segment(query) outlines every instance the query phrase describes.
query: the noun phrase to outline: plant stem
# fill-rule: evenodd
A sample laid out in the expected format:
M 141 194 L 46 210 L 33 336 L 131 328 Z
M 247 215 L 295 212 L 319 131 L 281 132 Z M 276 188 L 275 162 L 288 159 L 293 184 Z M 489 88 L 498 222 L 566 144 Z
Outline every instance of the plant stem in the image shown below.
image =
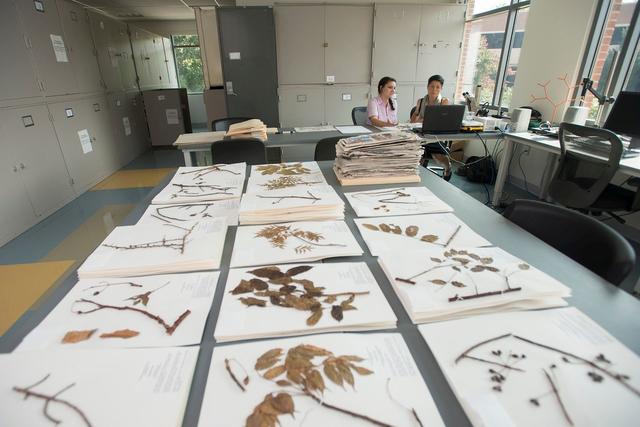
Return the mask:
M 345 292 L 329 294 L 322 294 L 321 297 L 336 296 L 352 295 L 356 296 L 361 295 L 366 295 L 370 294 L 370 291 L 365 291 L 361 292 Z
M 458 225 L 456 229 L 444 245 L 444 247 L 447 247 L 453 240 L 461 229 L 461 225 Z
M 547 370 L 543 369 L 543 371 L 552 388 L 552 390 L 562 410 L 563 414 L 569 423 L 569 424 L 573 426 L 574 424 L 570 417 L 566 408 L 561 398 L 558 390 L 553 380 Z
M 480 342 L 470 347 L 461 354 L 456 358 L 454 363 L 458 363 L 462 358 L 466 357 L 469 353 L 475 349 L 488 343 L 502 339 L 513 335 L 511 333 L 507 333 L 500 336 L 488 339 Z
M 448 267 L 456 265 L 457 264 L 441 264 L 435 266 L 431 268 L 416 274 L 412 276 L 407 279 L 404 279 L 396 277 L 395 279 L 403 282 L 412 284 L 416 284 L 417 283 L 412 280 L 420 276 L 428 273 L 436 269 Z
M 461 301 L 478 298 L 486 297 L 490 296 L 499 295 L 511 292 L 521 291 L 522 290 L 521 286 L 516 288 L 509 288 L 505 290 L 491 291 L 464 296 L 460 296 L 456 294 L 455 296 L 448 298 L 448 301 L 451 302 Z
M 224 362 L 225 364 L 225 368 L 233 380 L 244 393 L 246 390 L 245 388 L 240 382 L 232 371 L 230 367 L 229 359 L 225 358 Z M 248 375 L 245 380 L 246 382 L 248 379 Z
M 462 357 L 478 361 L 485 363 L 502 367 L 508 369 L 522 372 L 526 372 L 522 369 L 511 366 L 501 363 L 492 361 L 477 357 L 473 356 L 471 356 L 467 354 Z
M 156 208 L 156 212 L 158 216 L 152 215 L 159 219 L 164 220 L 170 222 L 166 220 L 183 221 L 189 221 L 187 219 L 172 217 L 161 212 L 162 210 L 172 208 L 183 208 L 194 207 L 199 206 L 204 208 L 195 214 L 201 214 L 207 211 L 209 206 L 213 205 L 213 203 L 199 203 L 197 204 L 184 204 L 165 206 L 160 207 Z
M 310 197 L 304 196 L 293 195 L 281 196 L 267 196 L 257 195 L 258 198 L 269 199 L 279 199 L 271 204 L 277 204 L 281 202 L 282 200 L 287 199 L 300 199 L 313 200 L 313 203 L 322 199 L 315 196 L 309 191 L 307 191 L 308 196 Z
M 357 413 L 346 409 L 341 408 L 325 402 L 313 394 L 309 390 L 305 389 L 303 391 L 305 394 L 313 399 L 322 406 L 331 409 L 338 411 L 343 413 L 363 420 L 382 427 L 392 427 L 392 425 L 382 422 L 362 414 Z

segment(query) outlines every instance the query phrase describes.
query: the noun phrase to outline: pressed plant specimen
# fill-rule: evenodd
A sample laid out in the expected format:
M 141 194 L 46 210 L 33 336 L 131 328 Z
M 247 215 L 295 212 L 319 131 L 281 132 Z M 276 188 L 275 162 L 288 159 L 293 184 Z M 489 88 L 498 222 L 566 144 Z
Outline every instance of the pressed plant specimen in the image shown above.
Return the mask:
M 36 391 L 34 389 L 45 382 L 50 378 L 50 374 L 46 374 L 42 379 L 29 386 L 25 387 L 14 386 L 12 390 L 23 395 L 24 395 L 24 400 L 31 398 L 39 399 L 44 401 L 43 410 L 42 409 L 44 417 L 56 426 L 63 423 L 63 420 L 57 418 L 49 413 L 49 407 L 53 404 L 57 404 L 69 409 L 82 419 L 83 423 L 88 427 L 92 426 L 88 418 L 82 410 L 81 408 L 67 400 L 60 398 L 59 396 L 71 388 L 75 386 L 75 383 L 71 383 L 53 394 L 49 394 Z
M 323 200 L 313 195 L 310 191 L 306 191 L 307 196 L 297 195 L 270 196 L 257 195 L 258 198 L 265 199 L 274 199 L 273 204 L 278 204 L 285 200 L 291 199 L 312 200 L 311 204 L 315 204 L 318 201 Z
M 330 312 L 331 316 L 338 322 L 343 320 L 344 312 L 358 309 L 353 304 L 356 296 L 367 295 L 370 291 L 358 292 L 345 291 L 337 293 L 325 293 L 325 287 L 316 286 L 312 280 L 295 278 L 300 274 L 310 270 L 313 266 L 304 265 L 291 268 L 283 272 L 278 266 L 263 267 L 246 272 L 256 277 L 249 280 L 241 280 L 239 284 L 229 292 L 233 295 L 243 295 L 250 294 L 254 296 L 244 296 L 239 298 L 240 302 L 248 306 L 265 307 L 269 304 L 275 306 L 310 312 L 306 322 L 308 326 L 314 326 L 322 317 L 325 310 Z M 338 302 L 338 298 L 343 300 Z
M 294 248 L 296 253 L 303 253 L 311 251 L 316 247 L 344 247 L 344 244 L 328 243 L 319 243 L 324 237 L 322 234 L 311 231 L 307 231 L 295 228 L 291 225 L 271 225 L 261 229 L 256 233 L 255 237 L 265 238 L 275 247 L 281 249 L 285 249 L 288 239 L 294 239 L 303 243 Z
M 177 187 L 177 191 L 171 194 L 171 198 L 186 197 L 184 198 L 224 195 L 233 195 L 233 193 L 228 191 L 237 188 L 235 187 L 228 187 L 212 184 L 182 184 L 172 183 L 171 186 Z
M 305 167 L 304 167 L 302 163 L 298 163 L 290 164 L 283 163 L 281 164 L 277 164 L 261 165 L 256 167 L 257 172 L 258 170 L 263 175 L 303 175 L 310 174 L 311 170 Z
M 201 178 L 204 176 L 214 172 L 220 172 L 229 173 L 233 175 L 241 175 L 241 173 L 228 169 L 223 168 L 228 165 L 222 164 L 217 164 L 209 166 L 200 168 L 189 171 L 180 172 L 181 175 L 188 175 L 193 174 L 197 178 Z
M 373 231 L 379 231 L 385 233 L 393 234 L 420 240 L 420 241 L 444 247 L 447 247 L 453 240 L 461 229 L 461 225 L 458 225 L 455 229 L 446 239 L 441 239 L 440 235 L 430 233 L 419 236 L 420 226 L 412 225 L 408 226 L 403 230 L 400 226 L 393 224 L 380 223 L 376 225 L 368 223 L 362 223 L 363 227 Z
M 192 221 L 194 217 L 207 218 L 212 218 L 213 216 L 207 212 L 216 205 L 212 202 L 206 203 L 180 204 L 176 205 L 160 206 L 155 207 L 155 214 L 151 214 L 151 216 L 170 224 L 173 221 L 178 221 L 183 222 L 188 221 Z M 178 216 L 177 213 L 184 213 L 185 216 Z M 176 212 L 171 214 L 169 213 L 175 211 Z
M 306 181 L 302 178 L 298 176 L 282 176 L 270 180 L 266 183 L 261 185 L 262 187 L 266 187 L 267 190 L 273 190 L 293 187 L 300 186 L 307 186 L 321 183 L 324 181 Z
M 370 200 L 379 204 L 373 210 L 380 210 L 385 212 L 389 212 L 392 210 L 386 204 L 417 205 L 420 203 L 418 201 L 405 191 L 405 188 L 396 188 L 398 189 L 393 189 L 377 191 L 371 191 L 352 193 L 354 198 L 364 200 Z
M 198 223 L 194 223 L 190 228 L 186 228 L 172 224 L 166 224 L 164 225 L 175 227 L 185 231 L 185 234 L 181 237 L 168 239 L 164 237 L 162 239 L 154 241 L 137 244 L 122 245 L 102 244 L 102 246 L 120 250 L 130 250 L 156 248 L 167 248 L 177 250 L 182 254 L 184 253 L 188 238 L 193 231 L 198 225 Z

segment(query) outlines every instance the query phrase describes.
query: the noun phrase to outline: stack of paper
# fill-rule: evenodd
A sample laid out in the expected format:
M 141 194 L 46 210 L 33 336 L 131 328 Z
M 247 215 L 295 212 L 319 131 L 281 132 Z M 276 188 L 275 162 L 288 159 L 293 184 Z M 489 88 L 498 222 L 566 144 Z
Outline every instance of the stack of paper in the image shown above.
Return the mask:
M 267 138 L 267 127 L 261 120 L 257 119 L 252 119 L 243 122 L 237 123 L 230 125 L 228 130 L 225 136 L 231 137 L 244 138 L 256 138 L 266 142 Z
M 185 204 L 239 198 L 242 192 L 246 170 L 246 163 L 237 163 L 233 164 L 219 164 L 203 167 L 180 167 L 169 184 L 154 197 L 151 204 Z
M 421 325 L 419 329 L 434 355 L 473 426 L 626 426 L 637 425 L 640 414 L 640 358 L 583 313 L 573 307 L 553 310 L 495 314 L 447 322 Z
M 383 252 L 390 252 L 403 253 L 407 252 L 423 254 L 425 249 L 433 248 L 462 247 L 476 247 L 491 246 L 490 242 L 478 234 L 452 213 L 439 214 L 415 215 L 406 216 L 354 219 L 360 232 L 372 255 L 376 256 Z
M 389 188 L 366 191 L 344 193 L 355 212 L 358 217 L 373 217 L 403 215 L 428 214 L 434 213 L 453 212 L 452 208 L 436 196 L 424 186 L 414 187 Z
M 233 226 L 238 224 L 238 219 L 240 203 L 240 199 L 228 199 L 224 200 L 198 203 L 173 204 L 169 205 L 150 205 L 139 220 L 137 224 L 169 224 L 180 225 L 186 222 L 192 222 L 211 221 L 212 219 L 222 217 L 226 219 L 227 225 Z
M 142 426 L 177 427 L 182 425 L 198 354 L 198 347 L 183 348 L 76 350 L 72 351 L 60 350 L 41 352 L 25 352 L 0 355 L 0 399 L 1 425 L 6 426 L 118 426 L 127 427 Z
M 416 134 L 410 132 L 397 131 L 368 134 L 342 139 L 336 144 L 336 160 L 334 165 L 339 177 L 348 179 L 359 178 L 372 178 L 406 176 L 418 176 L 419 161 L 422 155 L 421 140 Z
M 461 248 L 437 249 L 432 247 L 417 253 L 405 250 L 400 257 L 396 251 L 379 255 L 378 261 L 413 322 L 418 323 L 451 319 L 460 317 L 500 311 L 543 308 L 563 306 L 568 304 L 563 300 L 572 294 L 569 288 L 534 267 L 498 248 Z
M 259 194 L 255 193 L 243 195 L 239 216 L 240 224 L 265 224 L 296 221 L 309 221 L 338 220 L 344 218 L 344 202 L 331 186 L 326 185 L 309 188 L 296 187 L 270 191 Z
M 214 131 L 212 132 L 200 132 L 183 134 L 179 135 L 173 145 L 180 147 L 182 146 L 186 146 L 202 144 L 209 144 L 223 139 L 225 135 L 225 131 Z
M 260 165 L 252 166 L 247 185 L 246 193 L 262 193 L 268 191 L 291 188 L 308 188 L 316 186 L 323 186 L 328 185 L 317 163 L 314 161 L 310 162 L 302 162 Z
M 232 269 L 229 274 L 215 332 L 215 338 L 217 342 L 270 337 L 278 337 L 336 331 L 357 331 L 395 328 L 397 319 L 373 276 L 365 263 L 332 263 L 327 264 L 287 265 Z
M 78 278 L 121 277 L 218 269 L 228 226 L 222 217 L 212 221 L 183 223 L 179 226 L 170 224 L 156 225 L 140 225 L 116 227 L 78 269 Z
M 430 393 L 401 335 L 396 333 L 376 333 L 372 334 L 330 334 L 227 345 L 214 348 L 199 420 L 199 426 L 333 426 L 424 426 L 435 427 L 444 426 Z
M 237 267 L 283 263 L 306 262 L 319 260 L 327 258 L 349 256 L 359 256 L 364 253 L 344 221 L 323 221 L 321 222 L 300 222 L 258 226 L 242 226 L 237 229 L 230 267 Z
M 164 347 L 200 344 L 205 324 L 211 306 L 220 272 L 202 272 L 125 278 L 104 278 L 79 281 L 37 327 L 26 336 L 15 351 L 41 350 L 55 347 L 64 348 Z

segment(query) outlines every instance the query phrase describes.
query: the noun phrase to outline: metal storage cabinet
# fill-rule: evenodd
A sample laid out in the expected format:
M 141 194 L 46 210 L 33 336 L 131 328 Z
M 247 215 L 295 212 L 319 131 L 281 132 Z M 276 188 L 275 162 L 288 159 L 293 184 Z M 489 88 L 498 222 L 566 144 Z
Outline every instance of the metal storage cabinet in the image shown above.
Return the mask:
M 180 134 L 192 132 L 187 94 L 186 88 L 178 89 L 163 89 L 143 91 L 144 104 L 151 137 L 151 144 L 154 146 L 165 146 L 173 144 Z
M 168 38 L 162 38 L 163 47 L 164 51 L 165 59 L 165 65 L 167 69 L 168 75 L 168 87 L 174 88 L 178 87 L 178 83 L 175 65 L 175 61 L 172 46 L 171 40 Z
M 370 85 L 340 85 L 326 86 L 324 91 L 325 97 L 325 121 L 330 124 L 337 125 L 351 125 L 352 121 L 351 112 L 354 107 L 362 106 L 366 106 L 368 102 Z
M 326 46 L 324 50 L 325 62 L 324 72 L 326 81 L 327 76 L 334 76 L 334 83 L 366 83 L 370 82 L 372 40 L 373 34 L 373 6 L 325 6 L 325 38 Z
M 144 145 L 144 135 L 141 130 L 135 116 L 134 106 L 130 103 L 130 95 L 124 92 L 118 92 L 107 95 L 107 102 L 111 129 L 115 144 L 120 165 L 125 165 L 135 158 L 141 152 Z
M 137 78 L 131 46 L 129 38 L 127 25 L 117 21 L 111 21 L 109 28 L 111 40 L 117 54 L 117 66 L 120 73 L 121 81 L 121 88 L 126 91 L 133 90 L 138 90 Z
M 12 146 L 15 157 L 18 162 L 19 174 L 37 217 L 49 214 L 71 200 L 74 196 L 66 166 L 52 125 L 49 119 L 47 108 L 43 105 L 28 106 L 0 111 L 0 121 L 3 125 L 4 133 Z
M 279 98 L 279 112 L 282 127 L 307 126 L 321 125 L 325 122 L 324 115 L 324 87 L 320 85 L 310 86 L 281 86 L 278 88 Z
M 44 11 L 40 12 L 35 9 L 33 1 L 20 0 L 15 2 L 17 7 L 32 51 L 32 57 L 36 65 L 36 70 L 38 78 L 44 87 L 44 93 L 48 96 L 69 94 L 78 92 L 73 66 L 71 62 L 58 62 L 54 50 L 51 35 L 62 37 L 66 48 L 68 61 L 72 60 L 68 56 L 68 41 L 64 37 L 55 0 L 42 0 Z
M 129 26 L 134 60 L 138 76 L 139 89 L 144 90 L 155 88 L 155 82 L 153 76 L 153 70 L 151 62 L 150 43 L 151 36 L 145 32 L 133 26 Z
M 163 42 L 161 36 L 151 35 L 151 62 L 155 84 L 158 87 L 169 88 L 170 85 L 166 60 Z
M 118 51 L 116 45 L 112 42 L 111 37 L 112 28 L 115 22 L 102 15 L 93 12 L 89 12 L 89 20 L 97 53 L 98 64 L 103 81 L 108 91 L 115 91 L 122 90 L 122 83 L 120 71 L 118 68 Z
M 416 90 L 413 85 L 401 85 L 397 85 L 397 97 L 396 99 L 398 107 L 398 120 L 401 122 L 406 122 L 410 120 L 410 114 L 411 110 L 416 104 L 418 98 L 423 97 L 426 93 L 426 85 L 420 86 L 420 90 Z M 375 91 L 377 96 L 377 88 L 372 87 L 372 91 Z
M 392 76 L 400 82 L 414 81 L 416 77 L 416 69 L 417 49 L 420 31 L 420 23 L 422 7 L 418 5 L 376 5 L 374 19 L 373 75 L 372 84 L 376 84 L 382 76 Z
M 64 38 L 67 44 L 70 60 L 74 70 L 78 92 L 98 92 L 103 90 L 101 83 L 101 78 L 91 33 L 88 16 L 84 8 L 74 3 L 68 1 L 58 0 L 58 7 L 60 14 L 64 34 Z
M 40 96 L 40 90 L 38 86 L 35 72 L 29 55 L 23 30 L 20 26 L 17 10 L 12 2 L 3 0 L 0 4 L 0 48 L 5 58 L 0 67 L 0 100 L 34 97 Z
M 324 51 L 325 33 L 324 18 L 325 8 L 321 5 L 316 6 L 278 6 L 274 8 L 274 13 L 276 32 L 278 77 L 279 84 L 300 84 L 325 83 L 325 76 L 324 72 L 325 66 Z

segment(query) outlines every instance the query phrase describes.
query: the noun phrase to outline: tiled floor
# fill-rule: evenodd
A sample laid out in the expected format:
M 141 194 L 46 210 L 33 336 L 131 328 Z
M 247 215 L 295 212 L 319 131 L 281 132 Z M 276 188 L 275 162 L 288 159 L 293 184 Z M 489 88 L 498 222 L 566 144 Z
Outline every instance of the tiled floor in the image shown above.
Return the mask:
M 174 150 L 157 150 L 147 152 L 99 184 L 12 241 L 0 248 L 0 336 L 5 332 L 18 318 L 44 295 L 69 275 L 79 264 L 131 211 L 165 176 L 183 163 L 182 153 Z M 454 174 L 449 182 L 485 204 L 493 191 L 493 186 L 474 183 Z M 640 232 L 618 224 L 611 224 L 630 240 L 639 255 L 640 253 Z M 534 198 L 534 196 L 512 185 L 507 184 L 505 202 L 518 198 Z M 622 285 L 623 290 L 631 291 L 640 276 L 640 261 L 636 269 Z

